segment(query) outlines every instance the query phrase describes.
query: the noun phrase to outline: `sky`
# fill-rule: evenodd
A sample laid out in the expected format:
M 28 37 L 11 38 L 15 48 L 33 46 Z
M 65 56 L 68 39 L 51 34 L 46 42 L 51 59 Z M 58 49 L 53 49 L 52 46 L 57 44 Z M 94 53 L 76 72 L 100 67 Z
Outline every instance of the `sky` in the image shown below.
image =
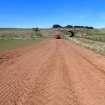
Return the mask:
M 11 27 L 16 28 L 30 28 L 34 27 L 47 28 L 52 27 L 53 24 L 59 24 L 63 26 L 70 25 L 80 25 L 89 26 L 93 26 L 97 28 L 104 28 L 105 26 L 105 0 L 0 0 L 0 27 L 4 27 L 9 28 Z

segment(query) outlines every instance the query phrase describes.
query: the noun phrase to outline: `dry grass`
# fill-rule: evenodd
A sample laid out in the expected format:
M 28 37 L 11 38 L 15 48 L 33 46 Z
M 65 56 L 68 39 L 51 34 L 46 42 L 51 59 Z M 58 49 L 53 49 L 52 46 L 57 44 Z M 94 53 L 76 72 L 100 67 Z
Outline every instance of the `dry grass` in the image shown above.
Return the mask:
M 69 38 L 69 40 L 75 42 L 75 43 L 87 48 L 92 50 L 100 54 L 105 55 L 105 42 L 94 41 L 92 40 L 81 38 Z
M 31 30 L 33 29 L 0 29 L 0 50 L 8 50 L 16 48 L 21 47 L 27 46 L 33 44 L 38 41 L 42 39 L 50 34 L 51 34 L 51 30 L 45 29 L 40 29 L 40 33 L 42 36 L 42 37 L 37 35 L 36 33 Z

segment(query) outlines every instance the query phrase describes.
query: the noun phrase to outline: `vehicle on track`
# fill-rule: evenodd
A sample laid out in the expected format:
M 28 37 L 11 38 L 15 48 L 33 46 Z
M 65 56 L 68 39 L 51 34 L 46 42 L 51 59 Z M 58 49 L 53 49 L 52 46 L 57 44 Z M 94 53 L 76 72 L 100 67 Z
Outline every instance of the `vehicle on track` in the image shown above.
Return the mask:
M 61 39 L 61 36 L 59 35 L 55 35 L 56 40 L 57 39 Z

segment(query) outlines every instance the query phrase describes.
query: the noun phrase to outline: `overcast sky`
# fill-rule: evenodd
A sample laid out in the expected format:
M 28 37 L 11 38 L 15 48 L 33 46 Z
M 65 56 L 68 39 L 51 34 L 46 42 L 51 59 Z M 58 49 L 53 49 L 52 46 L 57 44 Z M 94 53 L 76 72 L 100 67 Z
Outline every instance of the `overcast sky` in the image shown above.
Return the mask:
M 85 25 L 97 27 L 105 27 L 105 0 L 0 0 L 0 27 L 50 27 L 54 24 L 66 25 L 70 24 L 71 25 Z

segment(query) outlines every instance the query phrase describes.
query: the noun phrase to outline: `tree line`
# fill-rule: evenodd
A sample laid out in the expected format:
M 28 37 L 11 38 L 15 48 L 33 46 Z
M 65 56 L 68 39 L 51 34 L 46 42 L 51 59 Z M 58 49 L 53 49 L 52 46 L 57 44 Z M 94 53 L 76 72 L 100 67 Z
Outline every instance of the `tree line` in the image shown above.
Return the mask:
M 77 26 L 79 25 L 74 26 L 72 25 L 62 26 L 58 24 L 55 24 L 51 27 L 56 28 L 79 28 L 90 29 L 94 29 L 94 27 L 86 26 Z

